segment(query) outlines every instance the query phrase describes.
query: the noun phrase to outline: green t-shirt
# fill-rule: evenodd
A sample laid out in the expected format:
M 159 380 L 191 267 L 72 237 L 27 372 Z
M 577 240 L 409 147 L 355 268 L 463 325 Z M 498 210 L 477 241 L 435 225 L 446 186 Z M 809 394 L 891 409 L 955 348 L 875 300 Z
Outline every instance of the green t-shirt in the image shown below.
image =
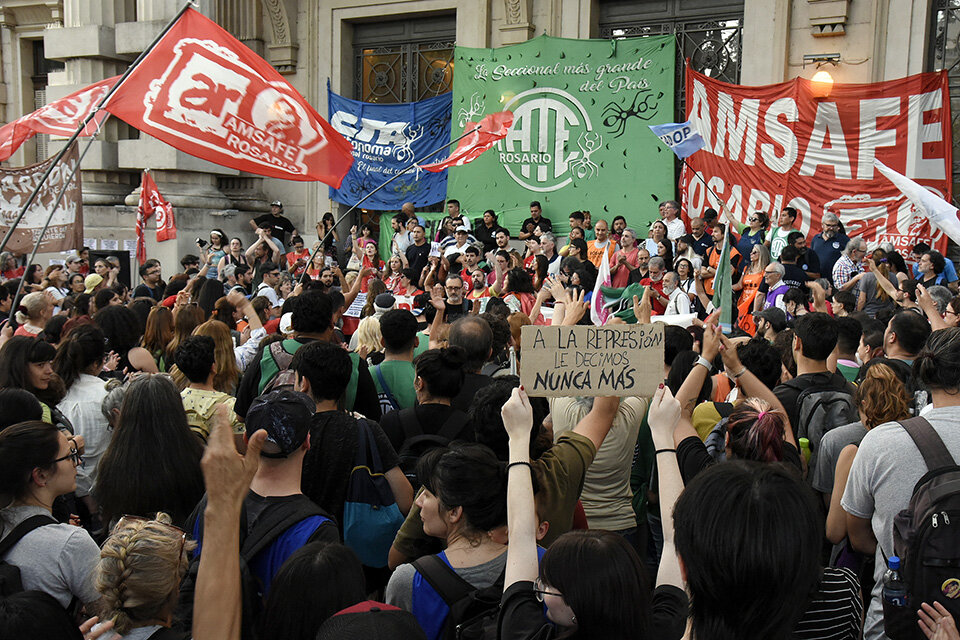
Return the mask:
M 787 244 L 787 238 L 789 234 L 797 230 L 793 228 L 782 230 L 779 226 L 770 230 L 767 235 L 766 239 L 770 243 L 770 252 L 772 260 L 779 260 L 781 252 Z
M 415 371 L 412 362 L 393 360 L 385 361 L 378 365 L 371 367 L 370 372 L 378 393 L 384 401 L 386 397 L 386 393 L 381 383 L 380 376 L 382 375 L 384 381 L 401 409 L 413 407 L 416 403 L 416 395 L 414 386 Z
M 429 350 L 429 336 L 422 331 L 420 331 L 416 334 L 419 340 L 418 344 L 414 350 L 414 357 L 418 356 L 428 350 Z
M 837 366 L 837 371 L 841 373 L 846 380 L 852 383 L 855 382 L 860 370 L 860 367 L 854 367 L 838 363 Z

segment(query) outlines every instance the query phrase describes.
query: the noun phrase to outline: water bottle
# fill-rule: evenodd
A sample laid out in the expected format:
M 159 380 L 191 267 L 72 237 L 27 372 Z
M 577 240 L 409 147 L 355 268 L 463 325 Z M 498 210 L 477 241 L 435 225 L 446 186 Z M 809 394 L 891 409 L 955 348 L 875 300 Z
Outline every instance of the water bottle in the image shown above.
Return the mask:
M 888 558 L 888 569 L 883 576 L 882 587 L 882 596 L 883 604 L 887 606 L 907 608 L 907 591 L 899 572 L 900 566 L 900 558 L 896 556 L 892 556 Z
M 809 440 L 806 438 L 799 438 L 798 442 L 801 453 L 805 462 L 809 463 L 812 453 L 810 447 Z

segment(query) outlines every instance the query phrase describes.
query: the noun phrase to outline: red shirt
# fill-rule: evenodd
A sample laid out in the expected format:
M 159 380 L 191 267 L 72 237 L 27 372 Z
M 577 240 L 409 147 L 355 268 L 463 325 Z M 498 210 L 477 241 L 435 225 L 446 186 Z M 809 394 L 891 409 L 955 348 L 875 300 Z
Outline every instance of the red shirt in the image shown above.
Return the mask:
M 655 315 L 662 315 L 665 311 L 665 306 L 651 291 L 650 302 L 651 300 L 652 313 Z M 640 284 L 646 287 L 650 287 L 661 295 L 664 295 L 662 278 L 659 282 L 654 282 L 649 278 L 645 278 L 641 280 Z

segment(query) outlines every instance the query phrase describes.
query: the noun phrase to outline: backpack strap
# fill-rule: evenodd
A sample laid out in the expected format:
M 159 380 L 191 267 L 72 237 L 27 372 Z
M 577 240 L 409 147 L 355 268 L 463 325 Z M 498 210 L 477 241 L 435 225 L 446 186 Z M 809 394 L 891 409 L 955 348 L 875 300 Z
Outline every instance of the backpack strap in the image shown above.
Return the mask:
M 0 558 L 6 555 L 21 539 L 34 530 L 47 525 L 54 524 L 58 524 L 58 521 L 47 515 L 39 514 L 26 519 L 16 526 L 0 543 Z
M 434 589 L 441 597 L 447 605 L 451 607 L 457 602 L 477 589 L 461 577 L 449 566 L 436 555 L 420 557 L 412 563 L 414 567 Z
M 319 516 L 329 519 L 321 509 L 312 503 L 302 502 L 293 510 L 282 509 L 268 510 L 254 525 L 253 532 L 259 532 L 259 536 L 250 535 L 249 525 L 246 519 L 246 508 L 243 509 L 242 521 L 248 534 L 243 540 L 240 550 L 240 556 L 248 562 L 264 549 L 271 544 L 289 528 L 307 518 L 314 516 Z
M 928 471 L 949 466 L 955 466 L 955 462 L 939 435 L 925 418 L 918 416 L 897 422 L 908 432 L 922 455 Z
M 395 398 L 381 371 L 381 365 L 377 364 L 374 368 L 375 373 L 380 384 L 381 388 L 386 395 L 389 402 L 393 409 L 398 410 L 401 408 Z
M 424 434 L 418 418 L 415 412 L 415 406 L 398 412 L 397 416 L 404 435 L 404 443 L 416 437 Z
M 469 420 L 469 416 L 464 412 L 456 409 L 455 408 L 436 435 L 438 435 L 450 441 L 454 440 Z

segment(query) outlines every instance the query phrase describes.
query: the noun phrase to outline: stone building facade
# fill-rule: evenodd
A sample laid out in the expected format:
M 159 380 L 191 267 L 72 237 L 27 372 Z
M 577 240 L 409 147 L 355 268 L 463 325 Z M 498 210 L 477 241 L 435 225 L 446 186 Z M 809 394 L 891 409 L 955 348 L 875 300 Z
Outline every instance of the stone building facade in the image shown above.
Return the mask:
M 454 43 L 477 48 L 517 43 L 543 33 L 572 39 L 676 33 L 680 58 L 689 57 L 694 66 L 722 79 L 747 84 L 775 83 L 797 76 L 812 77 L 818 64 L 804 64 L 804 56 L 838 54 L 838 64 L 825 64 L 836 82 L 872 82 L 952 66 L 960 55 L 960 1 L 948 0 L 400 0 L 199 0 L 196 6 L 272 64 L 325 116 L 327 79 L 341 95 L 378 102 L 400 102 L 450 90 L 454 70 L 451 62 Z M 111 118 L 83 163 L 86 237 L 122 240 L 132 238 L 141 169 L 150 168 L 162 193 L 177 207 L 178 241 L 156 244 L 148 232 L 148 251 L 172 267 L 182 253 L 195 252 L 194 239 L 217 227 L 251 241 L 248 220 L 279 198 L 298 229 L 312 229 L 324 212 L 338 209 L 324 184 L 290 182 L 253 176 L 194 159 Z M 0 0 L 0 121 L 6 122 L 100 79 L 121 73 L 183 5 L 177 0 Z M 6 164 L 20 167 L 57 151 L 59 142 L 41 136 L 25 145 Z

